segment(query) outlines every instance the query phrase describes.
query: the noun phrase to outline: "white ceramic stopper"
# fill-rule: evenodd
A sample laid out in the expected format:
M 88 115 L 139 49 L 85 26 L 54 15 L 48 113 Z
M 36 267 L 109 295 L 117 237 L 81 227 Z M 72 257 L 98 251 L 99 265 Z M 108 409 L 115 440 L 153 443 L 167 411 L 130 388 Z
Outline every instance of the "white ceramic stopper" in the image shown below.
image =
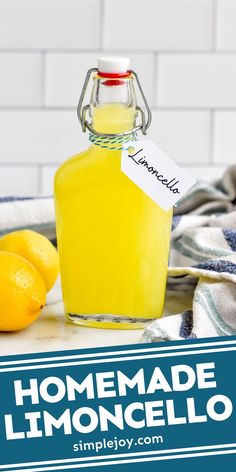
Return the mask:
M 128 57 L 110 56 L 105 56 L 107 57 L 102 57 L 98 58 L 98 68 L 99 72 L 104 73 L 126 73 L 129 69 L 130 64 L 130 60 Z

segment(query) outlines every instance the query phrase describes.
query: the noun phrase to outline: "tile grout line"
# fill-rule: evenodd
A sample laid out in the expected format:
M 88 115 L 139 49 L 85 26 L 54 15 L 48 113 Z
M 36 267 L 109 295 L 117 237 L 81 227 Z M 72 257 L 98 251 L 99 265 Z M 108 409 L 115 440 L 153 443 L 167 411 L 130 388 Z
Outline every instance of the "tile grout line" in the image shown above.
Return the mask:
M 45 111 L 49 112 L 54 111 L 63 112 L 76 111 L 76 106 L 60 106 L 62 105 L 54 106 L 41 106 L 43 105 L 37 106 L 1 106 L 0 104 L 0 112 L 26 112 Z
M 212 0 L 212 38 L 211 37 L 212 43 L 212 53 L 217 53 L 217 27 L 218 1 L 216 0 Z
M 99 20 L 100 32 L 100 50 L 103 51 L 104 51 L 105 38 L 104 33 L 105 35 L 105 5 L 104 0 L 100 0 L 100 16 Z
M 49 162 L 40 162 L 34 163 L 28 162 L 0 162 L 0 168 L 12 167 L 31 168 L 41 169 L 41 171 L 45 168 L 55 167 L 55 169 L 57 169 L 61 163 L 61 161 L 56 162 L 51 161 Z M 212 167 L 211 163 L 209 161 L 207 162 L 182 162 L 181 160 L 177 160 L 179 165 L 191 168 L 192 167 L 203 168 L 208 167 Z M 214 163 L 214 167 L 221 167 L 226 165 L 226 163 L 224 162 L 219 161 L 219 162 Z
M 42 49 L 41 54 L 42 54 L 41 59 L 41 68 L 42 66 L 41 75 L 41 106 L 43 110 L 45 107 L 45 94 L 46 76 L 46 51 Z
M 214 107 L 210 106 L 166 106 L 159 106 L 153 105 L 155 106 L 151 106 L 152 111 L 169 112 L 185 112 L 196 113 L 216 111 L 221 112 L 236 113 L 236 105 L 228 107 L 222 107 L 218 106 Z M 37 111 L 48 112 L 76 112 L 76 106 L 63 106 L 59 105 L 51 106 L 44 106 L 42 109 L 42 106 L 0 106 L 0 112 L 4 113 L 5 112 L 33 112 Z
M 214 165 L 215 167 L 214 158 L 215 148 L 214 144 L 215 142 L 214 138 L 215 132 L 215 112 L 216 111 L 212 110 L 210 112 L 210 132 L 209 147 L 210 145 L 209 154 L 209 161 L 212 166 Z
M 38 194 L 41 195 L 42 193 L 42 165 L 40 164 L 37 166 L 38 170 Z
M 37 165 L 38 175 L 38 188 L 37 190 L 39 195 L 41 195 L 41 182 L 42 178 L 41 175 L 41 165 L 39 164 Z
M 158 53 L 154 53 L 153 59 L 154 63 L 153 77 L 152 96 L 152 101 L 151 108 L 154 110 L 157 106 L 158 97 L 157 90 L 158 81 L 159 71 L 159 57 Z
M 212 110 L 211 113 L 211 157 L 211 165 L 215 167 L 217 164 L 218 163 L 213 161 L 215 161 L 215 119 L 216 117 L 215 110 Z M 229 165 L 229 163 L 226 164 Z
M 205 55 L 213 53 L 213 49 L 209 48 L 205 49 L 142 49 L 138 49 L 126 48 L 128 49 L 120 48 L 112 49 L 108 47 L 106 49 L 103 44 L 103 50 L 113 51 L 115 53 L 118 51 L 122 51 L 127 53 L 138 54 L 154 54 L 179 55 Z M 73 53 L 78 54 L 89 53 L 93 54 L 99 52 L 101 49 L 100 45 L 98 48 L 71 48 L 47 48 L 43 50 L 47 53 L 53 53 L 58 54 Z M 43 51 L 41 48 L 15 49 L 16 48 L 6 49 L 0 49 L 0 55 L 3 54 L 37 54 Z M 220 49 L 215 52 L 220 55 L 229 54 L 235 56 L 236 52 L 236 48 L 232 49 Z M 101 39 L 100 35 L 99 42 Z M 100 29 L 104 29 L 104 27 Z
M 55 167 L 57 168 L 61 163 L 61 161 L 55 162 L 56 161 L 41 162 L 43 161 L 33 162 L 26 162 L 28 161 L 22 162 L 24 161 L 19 162 L 15 161 L 10 161 L 12 162 L 0 162 L 0 168 L 11 167 L 23 167 L 29 168 L 27 167 L 34 168 L 39 168 L 40 165 L 42 168 L 49 167 Z

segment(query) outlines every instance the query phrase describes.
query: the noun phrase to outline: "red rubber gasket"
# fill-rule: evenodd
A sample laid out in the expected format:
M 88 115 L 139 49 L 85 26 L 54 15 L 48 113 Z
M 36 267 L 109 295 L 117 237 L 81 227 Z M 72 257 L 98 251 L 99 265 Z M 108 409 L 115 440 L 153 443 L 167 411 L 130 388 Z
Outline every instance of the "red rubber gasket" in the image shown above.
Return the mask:
M 97 74 L 99 77 L 110 78 L 110 79 L 123 78 L 128 77 L 131 73 L 132 72 L 128 71 L 124 73 L 107 73 L 98 71 Z
M 124 80 L 116 79 L 108 79 L 103 81 L 102 85 L 110 86 L 114 86 L 123 85 L 125 83 Z

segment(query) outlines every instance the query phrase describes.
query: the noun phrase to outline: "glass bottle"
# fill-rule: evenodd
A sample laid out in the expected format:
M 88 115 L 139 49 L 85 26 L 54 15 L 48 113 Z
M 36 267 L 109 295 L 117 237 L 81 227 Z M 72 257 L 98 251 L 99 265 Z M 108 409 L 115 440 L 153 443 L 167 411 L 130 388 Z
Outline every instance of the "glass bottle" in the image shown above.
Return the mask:
M 129 70 L 129 58 L 113 58 L 100 58 L 97 69 L 92 69 L 88 72 L 79 103 L 78 114 L 83 130 L 89 129 L 91 145 L 88 149 L 70 158 L 60 166 L 55 177 L 55 199 L 57 235 L 64 305 L 67 319 L 77 324 L 94 327 L 125 329 L 142 328 L 145 322 L 162 315 L 165 294 L 172 211 L 164 211 L 121 171 L 121 153 L 132 140 L 136 139 L 136 133 L 139 128 L 145 133 L 150 123 L 150 111 L 136 74 Z M 94 74 L 90 104 L 81 109 L 90 74 Z M 147 108 L 148 120 L 143 109 L 137 105 L 134 83 L 136 79 Z M 141 124 L 137 124 L 140 114 L 142 119 Z M 90 120 L 85 119 L 88 113 Z

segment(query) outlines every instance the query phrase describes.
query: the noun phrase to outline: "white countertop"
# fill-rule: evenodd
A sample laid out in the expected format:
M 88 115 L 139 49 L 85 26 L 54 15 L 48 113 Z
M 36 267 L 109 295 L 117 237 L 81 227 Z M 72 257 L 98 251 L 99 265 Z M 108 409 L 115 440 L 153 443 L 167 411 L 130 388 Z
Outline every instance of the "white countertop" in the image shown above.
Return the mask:
M 32 325 L 22 331 L 7 333 L 0 333 L 0 356 L 11 354 L 35 352 L 42 352 L 75 349 L 132 344 L 139 343 L 142 335 L 142 330 L 112 330 L 88 328 L 79 326 L 66 322 L 64 315 L 63 305 L 62 301 L 54 302 L 56 300 L 61 300 L 61 292 L 59 284 L 57 284 L 48 296 L 46 305 L 39 317 Z M 164 311 L 165 315 L 182 312 L 181 311 L 190 307 L 190 300 L 184 300 L 168 295 L 166 302 Z

